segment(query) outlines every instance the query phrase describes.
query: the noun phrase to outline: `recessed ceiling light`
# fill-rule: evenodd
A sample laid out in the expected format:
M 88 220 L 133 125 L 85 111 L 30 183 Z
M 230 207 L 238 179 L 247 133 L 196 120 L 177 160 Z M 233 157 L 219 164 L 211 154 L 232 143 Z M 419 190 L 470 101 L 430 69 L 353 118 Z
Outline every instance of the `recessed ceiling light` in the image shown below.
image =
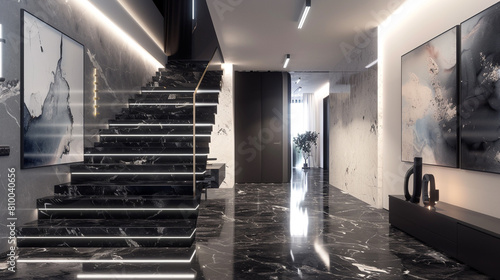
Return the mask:
M 284 63 L 283 68 L 287 68 L 288 65 L 290 60 L 290 54 L 286 54 Z
M 364 67 L 367 69 L 377 64 L 378 63 L 378 59 L 375 60 Z

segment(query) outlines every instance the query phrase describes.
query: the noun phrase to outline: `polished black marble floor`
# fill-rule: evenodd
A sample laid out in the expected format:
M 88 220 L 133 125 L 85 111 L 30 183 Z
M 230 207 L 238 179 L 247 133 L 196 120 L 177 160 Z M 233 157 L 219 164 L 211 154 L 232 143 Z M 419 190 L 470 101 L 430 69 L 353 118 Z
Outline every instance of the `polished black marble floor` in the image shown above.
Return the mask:
M 59 263 L 51 264 L 17 263 L 17 273 L 0 272 L 0 279 L 75 279 L 98 274 L 102 275 L 91 279 L 490 279 L 476 271 L 432 249 L 388 224 L 388 211 L 374 208 L 331 186 L 325 181 L 329 176 L 317 168 L 307 172 L 295 170 L 292 184 L 258 184 L 238 185 L 233 189 L 209 189 L 208 200 L 202 202 L 198 221 L 195 246 L 196 252 L 190 266 L 165 264 L 143 264 L 139 263 L 125 264 Z M 110 255 L 114 259 L 125 258 L 135 254 L 143 258 L 145 254 L 152 258 L 168 258 L 166 250 L 154 248 L 148 252 L 135 249 L 85 249 L 81 255 L 93 260 L 98 256 Z M 63 256 L 69 253 L 60 249 Z M 32 251 L 33 256 L 41 252 Z M 176 272 L 178 278 L 171 278 Z

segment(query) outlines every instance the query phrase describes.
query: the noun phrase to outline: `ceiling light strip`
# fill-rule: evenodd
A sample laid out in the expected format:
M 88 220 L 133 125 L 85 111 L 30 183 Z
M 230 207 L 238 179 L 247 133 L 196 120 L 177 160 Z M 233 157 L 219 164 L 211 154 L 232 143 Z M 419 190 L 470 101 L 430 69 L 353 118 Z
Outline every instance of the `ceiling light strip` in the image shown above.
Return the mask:
M 375 60 L 364 67 L 367 69 L 368 69 L 377 64 L 378 63 L 378 59 Z
M 308 14 L 311 7 L 311 0 L 306 0 L 305 3 L 305 4 L 302 10 L 301 15 L 299 22 L 298 29 L 302 29 L 303 26 Z
M 285 59 L 283 66 L 283 68 L 287 68 L 288 65 L 290 60 L 290 54 L 286 54 Z
M 21 258 L 16 261 L 19 263 L 191 263 L 196 253 L 195 249 L 193 253 L 189 259 L 173 259 L 169 260 L 151 259 L 134 259 L 130 260 L 122 259 L 108 259 L 110 260 L 102 259 L 45 259 L 23 259 Z

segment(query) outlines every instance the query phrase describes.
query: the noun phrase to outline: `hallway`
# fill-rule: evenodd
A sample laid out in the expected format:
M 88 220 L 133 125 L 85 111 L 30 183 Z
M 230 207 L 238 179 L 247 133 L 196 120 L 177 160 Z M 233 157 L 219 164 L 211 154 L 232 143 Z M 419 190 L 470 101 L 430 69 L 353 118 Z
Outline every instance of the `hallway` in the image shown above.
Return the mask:
M 0 279 L 78 279 L 113 279 L 468 279 L 484 279 L 488 278 L 426 246 L 389 225 L 387 211 L 373 208 L 327 184 L 328 175 L 320 169 L 312 169 L 306 172 L 299 170 L 294 171 L 292 184 L 262 185 L 258 184 L 238 185 L 233 189 L 209 189 L 207 201 L 202 200 L 196 234 L 196 253 L 188 269 L 192 274 L 177 274 L 178 278 L 171 278 L 176 271 L 185 271 L 188 264 L 142 263 L 125 264 L 87 263 L 56 263 L 46 264 L 18 263 L 16 275 L 6 271 L 0 272 Z M 138 259 L 166 257 L 161 248 L 105 248 L 86 248 L 76 250 L 91 260 L 97 260 L 108 253 L 118 260 L 123 252 L 132 255 L 136 254 Z M 49 248 L 55 254 L 62 254 L 66 251 L 75 251 L 71 248 Z M 44 249 L 32 250 L 33 255 L 40 254 Z

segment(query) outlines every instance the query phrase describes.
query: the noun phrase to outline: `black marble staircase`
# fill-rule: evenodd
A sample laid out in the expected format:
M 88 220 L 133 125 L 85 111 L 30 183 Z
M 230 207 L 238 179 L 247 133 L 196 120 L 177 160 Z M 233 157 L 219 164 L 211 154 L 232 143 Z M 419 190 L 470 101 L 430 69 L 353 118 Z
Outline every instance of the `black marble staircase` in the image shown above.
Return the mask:
M 134 254 L 126 249 L 150 247 L 171 249 L 174 255 L 167 257 L 184 256 L 185 261 L 193 258 L 195 251 L 194 245 L 201 190 L 208 185 L 206 168 L 211 134 L 216 112 L 222 72 L 218 71 L 208 72 L 196 96 L 196 108 L 193 112 L 193 92 L 207 63 L 175 62 L 164 69 L 160 69 L 153 78 L 153 82 L 129 100 L 129 105 L 108 122 L 108 128 L 99 131 L 99 140 L 93 147 L 85 149 L 85 163 L 70 166 L 71 182 L 54 186 L 54 196 L 37 199 L 38 220 L 25 224 L 17 229 L 17 244 L 19 248 L 32 247 L 46 248 L 40 256 L 46 260 L 57 259 L 63 256 L 49 247 L 56 247 L 74 254 L 66 254 L 63 258 L 73 255 L 98 261 L 99 257 L 77 252 L 92 252 L 101 247 L 120 248 L 127 255 Z M 193 148 L 193 113 L 196 117 L 196 144 Z M 32 252 L 23 256 L 22 250 L 19 259 L 28 262 L 34 258 Z M 143 256 L 147 252 L 142 250 L 139 255 Z M 168 256 L 168 252 L 163 251 L 162 256 Z M 88 247 L 88 250 L 76 249 Z

